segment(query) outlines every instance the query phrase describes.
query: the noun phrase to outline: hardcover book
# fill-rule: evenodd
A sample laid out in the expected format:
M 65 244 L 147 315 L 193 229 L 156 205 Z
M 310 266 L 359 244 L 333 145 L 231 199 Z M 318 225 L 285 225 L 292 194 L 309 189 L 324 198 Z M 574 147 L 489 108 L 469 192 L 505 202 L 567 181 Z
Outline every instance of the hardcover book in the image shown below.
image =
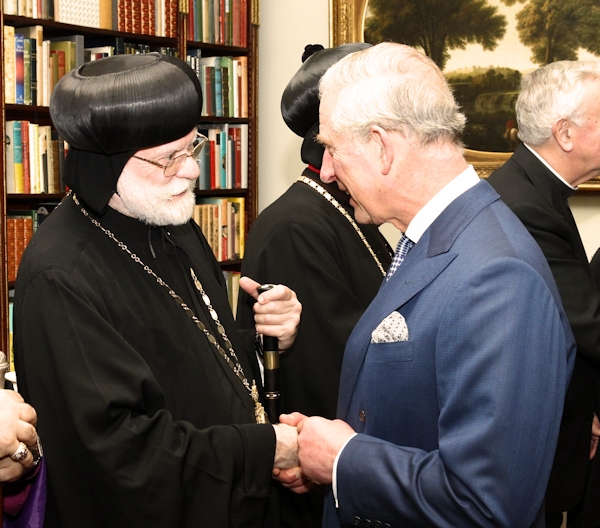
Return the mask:
M 43 44 L 44 40 L 43 35 L 43 26 L 39 25 L 19 28 L 19 32 L 31 40 L 30 52 L 32 69 L 31 74 L 31 82 L 36 84 L 32 88 L 32 92 L 35 88 L 36 97 L 34 98 L 32 93 L 32 105 L 44 106 L 43 96 L 44 97 L 44 79 Z M 35 62 L 35 68 L 32 67 Z
M 4 49 L 4 76 L 5 104 L 16 104 L 16 76 L 15 53 L 15 31 L 14 27 L 5 25 L 3 29 Z
M 11 194 L 16 193 L 15 175 L 14 166 L 14 132 L 13 121 L 5 121 L 5 154 L 6 176 L 6 190 L 7 194 Z
M 15 80 L 16 100 L 16 104 L 24 104 L 25 100 L 24 81 L 24 43 L 25 37 L 21 34 L 15 34 Z
M 23 65 L 24 71 L 23 81 L 24 91 L 24 105 L 32 105 L 31 78 L 31 39 L 25 37 L 24 40 Z
M 22 135 L 22 125 L 21 121 L 12 121 L 13 133 L 13 149 L 14 171 L 15 193 L 24 193 L 24 177 Z
M 100 28 L 100 5 L 99 0 L 55 0 L 55 20 L 62 23 L 89 27 Z

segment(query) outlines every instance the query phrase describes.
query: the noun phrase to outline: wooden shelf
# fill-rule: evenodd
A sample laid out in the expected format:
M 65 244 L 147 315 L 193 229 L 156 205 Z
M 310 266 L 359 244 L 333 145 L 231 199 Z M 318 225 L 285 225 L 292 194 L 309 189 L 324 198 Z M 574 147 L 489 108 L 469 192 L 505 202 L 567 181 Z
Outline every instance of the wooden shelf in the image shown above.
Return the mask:
M 186 16 L 180 13 L 178 17 L 178 38 L 161 37 L 66 24 L 49 20 L 31 18 L 4 14 L 0 9 L 0 26 L 8 25 L 17 28 L 21 28 L 39 25 L 43 27 L 44 38 L 77 35 L 84 35 L 86 47 L 109 45 L 114 45 L 115 38 L 121 38 L 128 43 L 148 45 L 152 49 L 158 49 L 163 47 L 174 48 L 183 56 L 189 50 L 202 50 L 202 56 L 248 56 L 248 96 L 249 118 L 202 117 L 199 124 L 248 124 L 248 181 L 249 187 L 245 189 L 219 189 L 196 192 L 199 197 L 245 197 L 245 225 L 247 233 L 257 213 L 257 109 L 257 87 L 258 27 L 251 24 L 250 5 L 248 5 L 247 21 L 248 25 L 247 47 L 239 47 L 189 41 L 184 38 Z M 1 177 L 0 185 L 0 253 L 6 255 L 7 244 L 6 215 L 12 210 L 27 208 L 35 208 L 46 202 L 59 202 L 65 194 L 6 194 L 5 177 Z M 48 107 L 27 105 L 2 104 L 2 128 L 7 120 L 17 120 L 34 122 L 45 126 L 52 125 Z M 7 263 L 3 258 L 0 264 L 0 350 L 8 350 L 8 301 L 9 289 L 14 288 L 14 283 L 7 280 Z M 240 270 L 241 260 L 219 262 L 223 270 Z M 4 80 L 4 49 L 3 38 L 0 42 L 0 66 Z M 0 154 L 0 167 L 4 167 L 4 148 Z M 0 90 L 0 100 L 4 101 L 4 81 Z

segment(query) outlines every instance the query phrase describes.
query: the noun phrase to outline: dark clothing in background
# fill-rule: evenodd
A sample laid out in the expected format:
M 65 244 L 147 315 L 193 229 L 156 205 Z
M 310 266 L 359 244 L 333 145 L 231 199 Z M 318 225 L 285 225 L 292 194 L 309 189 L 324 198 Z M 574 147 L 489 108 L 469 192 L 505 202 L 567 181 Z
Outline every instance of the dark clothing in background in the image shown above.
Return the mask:
M 573 191 L 563 183 L 524 145 L 520 145 L 510 159 L 487 179 L 511 210 L 516 214 L 540 246 L 549 264 L 560 293 L 562 302 L 577 344 L 577 352 L 574 370 L 566 396 L 557 449 L 545 499 L 546 510 L 550 512 L 571 511 L 580 504 L 584 496 L 588 471 L 592 420 L 598 396 L 598 369 L 600 365 L 600 292 L 591 277 L 589 264 L 581 239 L 567 200 Z M 593 522 L 580 525 L 590 528 L 600 525 L 600 518 Z M 600 485 L 588 490 L 600 498 Z
M 283 195 L 261 213 L 254 223 L 247 239 L 241 274 L 260 282 L 281 283 L 295 291 L 303 309 L 297 336 L 292 348 L 281 355 L 282 407 L 285 413 L 297 411 L 307 415 L 317 415 L 331 419 L 335 417 L 343 352 L 348 338 L 355 325 L 376 294 L 383 280 L 383 274 L 356 231 L 345 217 L 330 203 L 315 190 L 301 182 L 295 182 Z M 299 505 L 297 510 L 306 514 L 305 500 L 310 502 L 313 521 L 309 518 L 283 521 L 286 526 L 320 526 L 323 503 L 323 496 L 319 489 L 303 496 L 286 493 L 282 500 Z M 392 250 L 375 225 L 359 225 L 385 271 L 390 266 Z M 347 196 L 334 184 L 328 185 L 320 182 L 317 174 L 308 167 L 302 175 L 312 179 L 332 194 L 353 219 L 354 213 Z M 242 327 L 248 327 L 253 319 L 253 299 L 240 290 L 237 319 Z

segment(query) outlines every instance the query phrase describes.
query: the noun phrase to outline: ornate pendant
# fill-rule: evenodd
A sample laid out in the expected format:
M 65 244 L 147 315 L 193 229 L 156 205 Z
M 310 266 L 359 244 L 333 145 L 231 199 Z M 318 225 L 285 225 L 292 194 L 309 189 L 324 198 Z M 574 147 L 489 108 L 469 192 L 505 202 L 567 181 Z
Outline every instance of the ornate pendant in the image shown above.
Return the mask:
M 253 381 L 251 391 L 251 397 L 255 404 L 255 419 L 257 424 L 265 424 L 269 422 L 266 412 L 263 406 L 259 400 L 258 390 L 254 379 Z

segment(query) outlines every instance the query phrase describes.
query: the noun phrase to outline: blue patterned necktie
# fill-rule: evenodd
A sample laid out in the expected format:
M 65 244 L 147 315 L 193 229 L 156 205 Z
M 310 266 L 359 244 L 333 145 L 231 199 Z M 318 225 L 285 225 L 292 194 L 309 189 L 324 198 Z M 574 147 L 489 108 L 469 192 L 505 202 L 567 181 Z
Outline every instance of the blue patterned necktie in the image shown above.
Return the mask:
M 405 258 L 407 254 L 414 245 L 414 242 L 412 241 L 403 233 L 398 243 L 394 257 L 389 269 L 386 278 L 386 282 L 390 278 L 401 264 Z

